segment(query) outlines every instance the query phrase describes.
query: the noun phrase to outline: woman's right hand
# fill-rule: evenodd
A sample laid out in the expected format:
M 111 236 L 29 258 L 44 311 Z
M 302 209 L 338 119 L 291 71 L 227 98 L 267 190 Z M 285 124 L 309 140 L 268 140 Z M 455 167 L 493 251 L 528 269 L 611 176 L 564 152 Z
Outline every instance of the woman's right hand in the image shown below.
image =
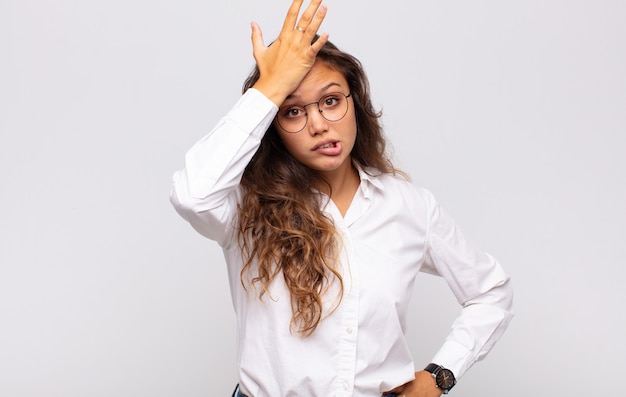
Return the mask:
M 415 373 L 415 379 L 386 393 L 392 393 L 401 397 L 438 397 L 442 395 L 442 390 L 438 388 L 430 372 L 422 370 Z
M 325 5 L 321 5 L 321 0 L 312 0 L 298 21 L 298 16 L 304 0 L 293 0 L 288 11 L 278 38 L 267 48 L 264 43 L 261 29 L 257 23 L 252 22 L 252 38 L 253 54 L 260 72 L 260 78 L 253 87 L 260 91 L 278 106 L 282 104 L 286 97 L 296 89 L 314 64 L 318 52 L 328 40 L 328 34 L 324 32 L 314 44 L 311 43 L 325 17 L 327 9 Z

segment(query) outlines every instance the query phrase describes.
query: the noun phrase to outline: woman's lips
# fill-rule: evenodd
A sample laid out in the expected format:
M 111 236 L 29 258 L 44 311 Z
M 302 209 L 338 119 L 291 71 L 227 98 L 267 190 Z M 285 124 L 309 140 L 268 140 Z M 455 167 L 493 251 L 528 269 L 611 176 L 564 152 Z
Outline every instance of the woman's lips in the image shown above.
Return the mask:
M 342 149 L 341 143 L 337 141 L 328 141 L 330 142 L 325 142 L 317 146 L 313 149 L 314 151 L 325 155 L 334 156 L 340 154 Z

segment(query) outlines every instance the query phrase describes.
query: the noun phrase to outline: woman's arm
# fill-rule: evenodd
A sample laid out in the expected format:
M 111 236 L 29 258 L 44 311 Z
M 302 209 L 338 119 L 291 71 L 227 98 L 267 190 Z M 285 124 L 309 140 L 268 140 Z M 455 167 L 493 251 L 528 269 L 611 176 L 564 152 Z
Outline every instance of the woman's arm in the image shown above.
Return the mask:
M 430 211 L 429 216 L 428 249 L 425 263 L 422 270 L 443 276 L 462 308 L 460 316 L 454 321 L 452 328 L 443 345 L 434 357 L 432 362 L 449 369 L 459 378 L 476 362 L 484 358 L 506 330 L 513 316 L 512 309 L 513 292 L 510 279 L 498 261 L 471 242 L 447 212 L 442 209 L 431 194 L 427 193 Z
M 242 96 L 230 112 L 220 120 L 213 130 L 194 145 L 185 155 L 185 167 L 174 174 L 170 199 L 178 213 L 194 227 L 203 236 L 215 240 L 223 246 L 230 239 L 231 224 L 236 214 L 239 197 L 238 186 L 246 166 L 256 151 L 265 132 L 270 125 L 277 110 L 276 106 L 258 91 L 252 89 Z

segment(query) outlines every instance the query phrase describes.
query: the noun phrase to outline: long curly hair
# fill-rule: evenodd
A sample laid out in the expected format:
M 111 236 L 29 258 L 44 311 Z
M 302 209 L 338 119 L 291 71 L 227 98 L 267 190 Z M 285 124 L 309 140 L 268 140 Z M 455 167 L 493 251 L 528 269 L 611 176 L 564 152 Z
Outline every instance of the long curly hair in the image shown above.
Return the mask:
M 259 298 L 269 291 L 270 284 L 281 274 L 290 293 L 292 313 L 290 329 L 304 336 L 312 335 L 323 316 L 323 297 L 335 281 L 339 283 L 339 295 L 332 312 L 340 302 L 343 291 L 342 277 L 336 263 L 338 252 L 338 236 L 332 220 L 321 211 L 321 196 L 311 187 L 326 185 L 330 192 L 330 185 L 320 174 L 297 161 L 286 149 L 273 123 L 262 139 L 260 146 L 245 170 L 241 182 L 243 189 L 243 199 L 239 205 L 238 220 L 238 233 L 244 259 L 244 265 L 241 272 L 241 281 L 245 289 L 244 275 L 257 262 L 257 272 L 247 279 L 253 284 L 261 284 Z M 374 109 L 370 97 L 369 83 L 360 61 L 351 55 L 340 50 L 330 42 L 326 42 L 316 58 L 344 75 L 348 83 L 353 100 L 357 124 L 357 138 L 351 154 L 352 162 L 366 172 L 379 174 L 399 172 L 393 166 L 386 152 L 386 145 L 380 118 L 382 114 Z M 243 84 L 243 93 L 252 87 L 261 75 L 256 66 Z

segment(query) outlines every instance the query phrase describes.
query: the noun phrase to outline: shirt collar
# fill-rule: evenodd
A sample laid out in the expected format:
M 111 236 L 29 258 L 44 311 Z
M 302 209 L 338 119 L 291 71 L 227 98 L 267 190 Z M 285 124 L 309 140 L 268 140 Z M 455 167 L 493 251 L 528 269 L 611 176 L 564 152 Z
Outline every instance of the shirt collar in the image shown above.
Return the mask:
M 384 185 L 379 177 L 381 173 L 375 169 L 367 168 L 365 169 L 355 163 L 355 167 L 357 168 L 362 185 L 370 185 L 380 190 L 384 190 Z

